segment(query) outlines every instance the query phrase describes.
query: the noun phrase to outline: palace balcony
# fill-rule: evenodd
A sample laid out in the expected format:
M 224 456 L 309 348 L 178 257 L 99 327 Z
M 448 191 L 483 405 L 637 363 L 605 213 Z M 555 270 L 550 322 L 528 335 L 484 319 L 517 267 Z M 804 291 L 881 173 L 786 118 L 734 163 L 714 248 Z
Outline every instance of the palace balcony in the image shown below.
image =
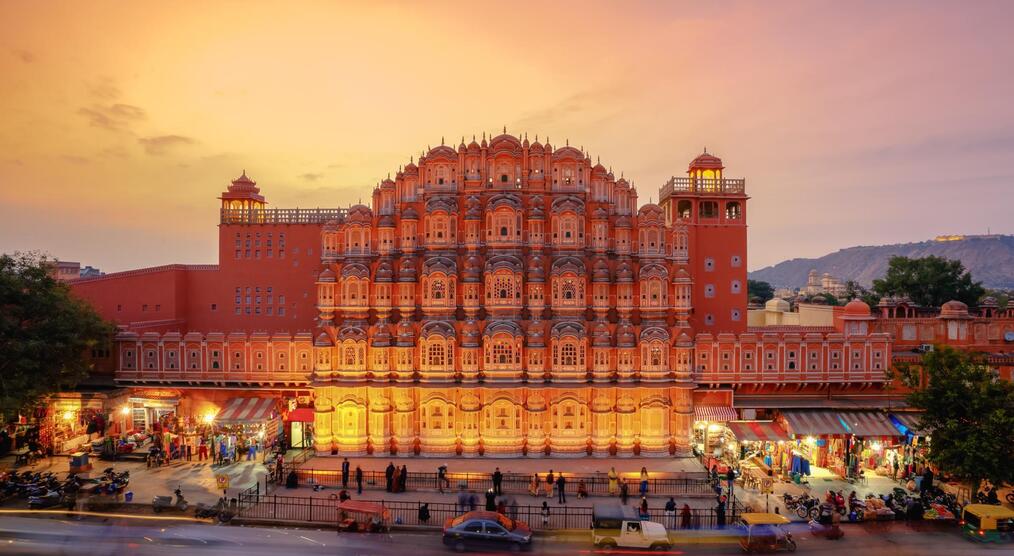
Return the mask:
M 673 177 L 660 188 L 660 202 L 675 194 L 714 195 L 725 195 L 730 194 L 741 195 L 745 194 L 745 179 L 713 179 L 682 177 Z
M 252 209 L 248 210 L 240 209 L 221 209 L 221 224 L 321 224 L 334 220 L 341 220 L 347 215 L 348 210 L 344 208 L 332 209 L 317 208 L 313 209 L 300 209 Z

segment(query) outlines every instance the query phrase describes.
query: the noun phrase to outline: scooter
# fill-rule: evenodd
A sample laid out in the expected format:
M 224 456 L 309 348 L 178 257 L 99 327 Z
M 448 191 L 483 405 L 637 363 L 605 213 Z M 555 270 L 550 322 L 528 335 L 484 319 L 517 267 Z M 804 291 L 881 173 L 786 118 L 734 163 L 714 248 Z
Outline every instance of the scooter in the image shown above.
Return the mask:
M 156 513 L 160 513 L 164 510 L 176 510 L 184 512 L 188 509 L 189 504 L 183 496 L 180 486 L 174 492 L 176 497 L 175 502 L 171 496 L 155 496 L 152 503 L 153 511 Z
M 234 515 L 228 508 L 225 498 L 223 497 L 214 505 L 207 505 L 203 503 L 198 503 L 195 512 L 195 516 L 199 518 L 214 518 L 223 523 L 230 522 Z
M 52 507 L 60 505 L 64 499 L 63 494 L 58 490 L 52 490 L 43 494 L 29 497 L 28 504 L 30 509 L 39 509 Z

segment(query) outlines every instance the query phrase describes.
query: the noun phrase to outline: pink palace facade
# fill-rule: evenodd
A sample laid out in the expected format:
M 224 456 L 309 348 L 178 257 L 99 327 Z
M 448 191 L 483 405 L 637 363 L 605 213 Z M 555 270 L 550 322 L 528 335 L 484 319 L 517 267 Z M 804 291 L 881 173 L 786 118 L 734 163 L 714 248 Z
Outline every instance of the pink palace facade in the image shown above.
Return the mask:
M 1008 378 L 1012 364 L 1004 334 L 1014 334 L 1014 308 L 987 304 L 972 311 L 955 301 L 941 310 L 912 307 L 903 300 L 887 300 L 873 310 L 858 300 L 837 311 L 832 327 L 746 327 L 747 198 L 745 180 L 725 177 L 723 161 L 705 152 L 660 188 L 659 203 L 640 205 L 632 185 L 572 146 L 557 147 L 504 133 L 487 141 L 432 148 L 374 188 L 371 204 L 347 208 L 270 209 L 258 185 L 244 173 L 221 194 L 218 265 L 166 265 L 74 281 L 72 289 L 121 326 L 114 350 L 96 363 L 130 393 L 130 427 L 139 427 L 166 412 L 193 419 L 213 414 L 238 397 L 273 398 L 280 418 L 299 413 L 314 424 L 314 447 L 320 455 L 541 456 L 671 455 L 688 453 L 695 424 L 769 415 L 776 408 L 841 406 L 879 408 L 904 394 L 886 381 L 885 370 L 919 344 L 944 342 L 994 352 L 991 360 Z

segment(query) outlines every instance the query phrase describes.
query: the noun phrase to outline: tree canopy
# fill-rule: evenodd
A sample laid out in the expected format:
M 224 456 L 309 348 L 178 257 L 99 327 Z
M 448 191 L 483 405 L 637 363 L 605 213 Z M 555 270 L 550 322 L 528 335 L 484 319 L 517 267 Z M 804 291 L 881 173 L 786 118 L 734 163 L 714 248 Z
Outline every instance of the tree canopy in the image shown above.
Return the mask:
M 754 298 L 758 299 L 760 303 L 766 302 L 774 297 L 774 290 L 770 283 L 763 281 L 747 279 L 748 297 L 752 299 Z
M 907 397 L 910 404 L 925 411 L 919 425 L 931 434 L 928 459 L 942 470 L 977 487 L 984 478 L 996 485 L 1014 483 L 1014 402 L 1014 384 L 1000 378 L 985 363 L 981 355 L 960 351 L 947 346 L 937 346 L 934 350 L 923 355 L 921 363 L 917 365 L 903 365 L 897 370 L 907 385 L 918 388 Z
M 30 407 L 47 395 L 73 387 L 88 374 L 90 364 L 85 356 L 88 350 L 108 347 L 115 330 L 114 326 L 101 318 L 88 304 L 72 296 L 68 286 L 54 279 L 50 274 L 51 262 L 36 254 L 0 255 L 0 415 L 10 418 Z
M 961 261 L 932 256 L 913 258 L 895 256 L 890 259 L 888 269 L 884 277 L 873 281 L 873 292 L 881 297 L 890 296 L 907 296 L 912 302 L 925 307 L 938 307 L 950 300 L 957 300 L 974 307 L 985 292 L 981 284 L 973 281 L 970 273 L 966 271 Z

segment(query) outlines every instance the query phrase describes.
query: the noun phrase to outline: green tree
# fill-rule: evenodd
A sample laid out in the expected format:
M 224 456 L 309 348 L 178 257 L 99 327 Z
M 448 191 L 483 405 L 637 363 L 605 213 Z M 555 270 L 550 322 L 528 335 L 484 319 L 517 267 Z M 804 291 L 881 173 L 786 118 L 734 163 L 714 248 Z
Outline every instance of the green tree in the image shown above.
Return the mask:
M 763 281 L 748 279 L 747 283 L 748 293 L 748 297 L 752 299 L 756 298 L 761 303 L 768 301 L 774 297 L 774 290 L 770 283 Z
M 873 280 L 873 291 L 879 296 L 906 296 L 916 304 L 926 307 L 938 307 L 949 300 L 957 300 L 974 307 L 985 291 L 980 282 L 973 282 L 971 275 L 965 269 L 961 261 L 934 256 L 919 258 L 910 258 L 902 256 L 895 256 L 890 259 L 888 269 L 883 279 Z
M 909 404 L 925 411 L 919 425 L 931 434 L 928 458 L 942 470 L 977 488 L 984 478 L 997 485 L 1014 483 L 1014 406 L 1014 384 L 1001 378 L 986 364 L 982 355 L 958 350 L 938 344 L 933 351 L 924 354 L 920 364 L 899 366 L 897 372 L 904 383 L 916 389 L 908 396 Z
M 866 288 L 864 287 L 855 280 L 848 280 L 845 284 L 845 289 L 844 298 L 846 302 L 855 299 L 859 299 L 874 308 L 880 301 L 880 297 Z
M 0 415 L 10 418 L 34 405 L 47 395 L 73 387 L 88 374 L 90 366 L 85 354 L 91 349 L 108 347 L 116 327 L 103 319 L 86 303 L 72 296 L 68 286 L 54 279 L 49 272 L 52 263 L 37 254 L 0 255 Z

